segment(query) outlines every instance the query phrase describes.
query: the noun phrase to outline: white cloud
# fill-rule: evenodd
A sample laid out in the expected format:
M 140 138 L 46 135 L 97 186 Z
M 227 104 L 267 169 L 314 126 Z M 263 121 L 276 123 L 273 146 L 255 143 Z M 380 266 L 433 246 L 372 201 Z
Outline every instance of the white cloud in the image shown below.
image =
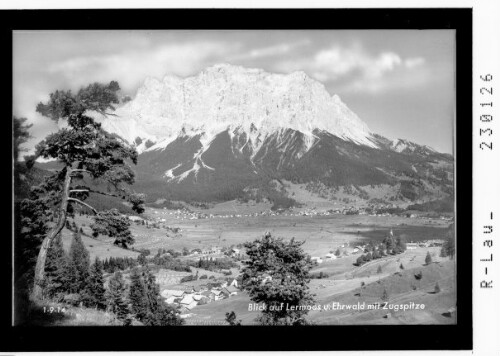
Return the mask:
M 111 54 L 100 56 L 91 56 L 77 57 L 54 63 L 48 67 L 49 73 L 64 77 L 71 86 L 75 88 L 85 85 L 92 81 L 101 81 L 117 80 L 125 91 L 130 91 L 136 88 L 139 83 L 149 76 L 161 78 L 168 73 L 184 76 L 190 75 L 204 67 L 207 60 L 214 56 L 223 55 L 235 49 L 223 43 L 203 41 L 205 42 L 192 42 L 184 44 L 173 44 L 161 46 L 151 50 L 143 51 L 134 50 L 124 51 L 118 54 Z
M 257 59 L 267 57 L 277 56 L 286 54 L 300 47 L 310 44 L 312 42 L 309 40 L 303 40 L 298 42 L 290 43 L 284 43 L 276 45 L 259 48 L 253 49 L 246 53 L 239 55 L 232 59 L 242 59 L 250 57 L 252 59 Z
M 425 61 L 423 57 L 402 59 L 400 55 L 394 52 L 385 51 L 374 55 L 367 52 L 360 45 L 356 44 L 350 47 L 333 46 L 319 51 L 311 56 L 298 59 L 290 59 L 277 63 L 275 68 L 283 72 L 287 72 L 297 70 L 303 70 L 318 80 L 324 82 L 342 82 L 344 88 L 361 91 L 376 92 L 380 90 L 389 88 L 387 78 L 389 74 L 398 70 L 411 70 L 423 65 Z
M 425 63 L 425 59 L 421 57 L 417 57 L 413 58 L 409 58 L 404 61 L 404 65 L 408 68 L 414 68 L 422 65 Z

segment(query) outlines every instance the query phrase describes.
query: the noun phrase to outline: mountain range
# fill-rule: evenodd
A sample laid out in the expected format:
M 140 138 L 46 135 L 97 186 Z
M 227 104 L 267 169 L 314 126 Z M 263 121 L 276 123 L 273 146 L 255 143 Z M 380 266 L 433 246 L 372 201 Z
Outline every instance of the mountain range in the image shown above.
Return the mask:
M 285 180 L 296 183 L 319 182 L 327 187 L 352 186 L 356 187 L 386 185 L 398 187 L 398 195 L 394 199 L 411 201 L 440 192 L 444 196 L 453 194 L 453 157 L 404 139 L 391 140 L 370 131 L 367 125 L 336 95 L 331 95 L 323 84 L 309 77 L 303 72 L 279 74 L 225 64 L 220 64 L 205 69 L 195 76 L 184 78 L 169 75 L 161 79 L 147 78 L 134 97 L 118 107 L 113 116 L 94 115 L 105 129 L 118 135 L 140 152 L 136 173 L 135 190 L 147 192 L 149 199 L 162 198 L 191 201 L 221 201 L 241 197 L 253 188 L 267 187 L 270 180 Z

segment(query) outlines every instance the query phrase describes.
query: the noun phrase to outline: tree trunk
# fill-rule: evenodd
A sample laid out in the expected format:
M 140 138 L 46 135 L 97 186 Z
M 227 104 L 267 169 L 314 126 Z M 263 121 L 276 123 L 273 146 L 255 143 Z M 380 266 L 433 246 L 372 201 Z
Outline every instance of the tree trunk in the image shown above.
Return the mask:
M 42 288 L 45 278 L 45 264 L 48 250 L 52 241 L 61 231 L 65 225 L 66 221 L 68 201 L 72 170 L 68 166 L 67 169 L 63 188 L 61 204 L 58 215 L 58 219 L 56 224 L 43 240 L 37 259 L 37 261 L 35 269 L 34 284 L 32 295 L 34 299 L 39 300 L 43 299 L 42 292 L 43 292 Z

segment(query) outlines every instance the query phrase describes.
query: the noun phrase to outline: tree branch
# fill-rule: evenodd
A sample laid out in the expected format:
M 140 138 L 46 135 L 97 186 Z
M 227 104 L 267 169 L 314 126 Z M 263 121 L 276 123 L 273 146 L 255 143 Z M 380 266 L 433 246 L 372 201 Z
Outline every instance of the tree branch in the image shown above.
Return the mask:
M 98 215 L 98 211 L 96 209 L 89 205 L 85 203 L 78 199 L 69 197 L 68 200 L 69 201 L 73 201 L 78 203 L 84 206 L 85 206 L 90 209 L 97 215 Z
M 69 193 L 78 192 L 90 192 L 90 190 L 86 189 L 73 189 L 69 191 Z
M 73 189 L 69 191 L 69 193 L 78 192 L 85 192 L 94 193 L 102 195 L 114 197 L 121 198 L 121 196 L 113 194 L 100 191 L 93 190 L 89 188 L 90 189 Z
M 89 188 L 89 192 L 103 195 L 108 196 L 116 197 L 121 198 L 121 196 L 109 193 L 98 191 L 90 189 Z

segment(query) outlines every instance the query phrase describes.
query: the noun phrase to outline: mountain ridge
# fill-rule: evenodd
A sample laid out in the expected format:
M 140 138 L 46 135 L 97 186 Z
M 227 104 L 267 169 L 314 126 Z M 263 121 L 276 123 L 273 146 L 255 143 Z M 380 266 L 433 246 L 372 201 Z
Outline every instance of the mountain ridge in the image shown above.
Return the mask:
M 310 78 L 303 72 L 284 74 L 267 73 L 263 70 L 222 64 L 207 68 L 193 76 L 184 78 L 168 75 L 161 79 L 147 78 L 134 98 L 117 108 L 115 115 L 107 117 L 95 115 L 105 129 L 118 135 L 138 149 L 140 155 L 136 172 L 138 189 L 158 198 L 170 198 L 180 200 L 226 200 L 240 197 L 249 186 L 265 186 L 272 179 L 283 179 L 298 183 L 317 181 L 327 186 L 401 185 L 404 198 L 412 200 L 433 191 L 451 192 L 453 183 L 453 157 L 404 139 L 391 140 L 372 132 L 364 122 L 342 102 L 338 95 L 330 95 L 323 84 Z

